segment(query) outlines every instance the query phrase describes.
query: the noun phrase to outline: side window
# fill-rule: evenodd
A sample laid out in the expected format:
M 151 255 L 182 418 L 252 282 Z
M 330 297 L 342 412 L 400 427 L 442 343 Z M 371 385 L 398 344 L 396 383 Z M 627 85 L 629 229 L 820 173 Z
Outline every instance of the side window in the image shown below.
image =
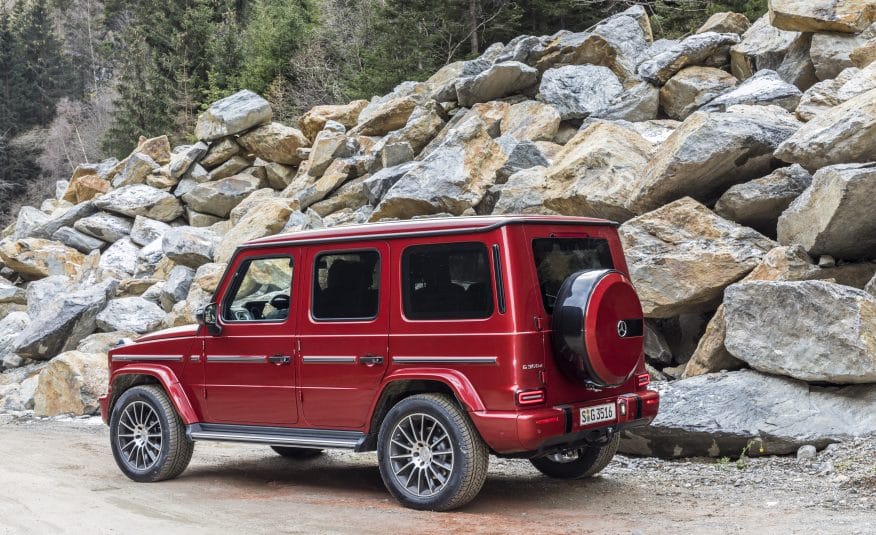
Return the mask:
M 455 243 L 449 244 L 407 247 L 402 254 L 403 302 L 405 317 L 415 320 L 468 319 L 488 318 L 493 312 L 493 296 L 487 249 L 482 243 Z
M 353 320 L 374 319 L 378 314 L 380 279 L 380 254 L 375 251 L 356 251 L 358 252 L 324 253 L 315 258 L 314 274 L 313 303 L 312 315 L 315 320 Z
M 222 319 L 229 322 L 242 321 L 263 321 L 282 322 L 288 317 L 290 306 L 290 299 L 293 276 L 293 260 L 289 257 L 257 258 L 248 260 L 241 264 L 229 293 L 230 297 L 225 300 L 222 312 Z

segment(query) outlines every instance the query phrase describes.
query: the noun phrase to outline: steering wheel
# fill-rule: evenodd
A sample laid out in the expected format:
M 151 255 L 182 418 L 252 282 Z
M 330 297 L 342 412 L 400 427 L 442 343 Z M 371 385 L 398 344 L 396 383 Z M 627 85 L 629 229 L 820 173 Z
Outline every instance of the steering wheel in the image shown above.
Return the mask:
M 288 309 L 290 305 L 290 299 L 289 295 L 280 294 L 273 297 L 269 302 L 272 307 L 278 310 Z

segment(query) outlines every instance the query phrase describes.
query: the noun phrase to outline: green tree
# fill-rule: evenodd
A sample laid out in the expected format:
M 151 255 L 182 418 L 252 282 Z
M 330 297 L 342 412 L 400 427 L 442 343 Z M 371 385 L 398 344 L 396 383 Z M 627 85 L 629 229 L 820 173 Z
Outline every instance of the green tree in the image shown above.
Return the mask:
M 25 93 L 23 68 L 24 62 L 23 52 L 18 41 L 10 28 L 10 15 L 4 11 L 0 9 L 0 70 L 3 74 L 0 78 L 0 137 L 14 134 L 20 129 L 19 122 L 19 113 Z

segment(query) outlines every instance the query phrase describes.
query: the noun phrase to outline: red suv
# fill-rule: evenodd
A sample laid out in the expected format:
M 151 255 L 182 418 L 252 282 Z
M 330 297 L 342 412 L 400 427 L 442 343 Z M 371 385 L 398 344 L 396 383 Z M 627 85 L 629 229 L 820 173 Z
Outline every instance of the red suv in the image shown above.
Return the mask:
M 629 279 L 615 223 L 587 218 L 526 216 L 433 219 L 342 227 L 274 236 L 252 241 L 237 250 L 210 303 L 199 315 L 199 324 L 152 333 L 110 351 L 109 389 L 101 404 L 102 417 L 110 425 L 112 452 L 121 470 L 134 481 L 156 481 L 177 477 L 190 461 L 195 440 L 212 440 L 266 444 L 285 457 L 306 459 L 327 447 L 377 452 L 380 472 L 387 489 L 404 505 L 418 509 L 449 510 L 471 501 L 484 483 L 489 455 L 525 458 L 546 475 L 559 478 L 589 477 L 604 468 L 616 451 L 622 428 L 651 423 L 660 403 L 643 365 L 643 310 Z

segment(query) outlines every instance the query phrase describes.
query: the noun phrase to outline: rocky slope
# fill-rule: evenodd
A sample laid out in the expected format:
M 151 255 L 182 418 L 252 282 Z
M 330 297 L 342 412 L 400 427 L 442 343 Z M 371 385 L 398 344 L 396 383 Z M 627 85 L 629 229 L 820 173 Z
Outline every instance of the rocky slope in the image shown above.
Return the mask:
M 193 322 L 195 311 L 206 303 L 235 247 L 252 238 L 309 228 L 420 216 L 519 213 L 587 215 L 619 220 L 628 261 L 648 319 L 646 354 L 654 377 L 666 379 L 662 412 L 652 427 L 627 434 L 622 447 L 626 452 L 672 456 L 787 453 L 806 443 L 822 446 L 843 438 L 876 432 L 876 208 L 876 4 L 865 2 L 799 2 L 772 0 L 770 14 L 752 23 L 736 13 L 715 14 L 697 33 L 678 41 L 654 40 L 646 12 L 636 6 L 584 32 L 519 37 L 473 60 L 448 64 L 424 83 L 404 82 L 388 95 L 342 105 L 318 106 L 302 116 L 295 127 L 273 122 L 270 104 L 246 90 L 214 103 L 197 121 L 195 144 L 171 148 L 166 137 L 143 139 L 127 159 L 82 166 L 41 207 L 25 207 L 0 240 L 0 359 L 0 412 L 43 415 L 92 413 L 106 378 L 106 349 L 121 338 Z

